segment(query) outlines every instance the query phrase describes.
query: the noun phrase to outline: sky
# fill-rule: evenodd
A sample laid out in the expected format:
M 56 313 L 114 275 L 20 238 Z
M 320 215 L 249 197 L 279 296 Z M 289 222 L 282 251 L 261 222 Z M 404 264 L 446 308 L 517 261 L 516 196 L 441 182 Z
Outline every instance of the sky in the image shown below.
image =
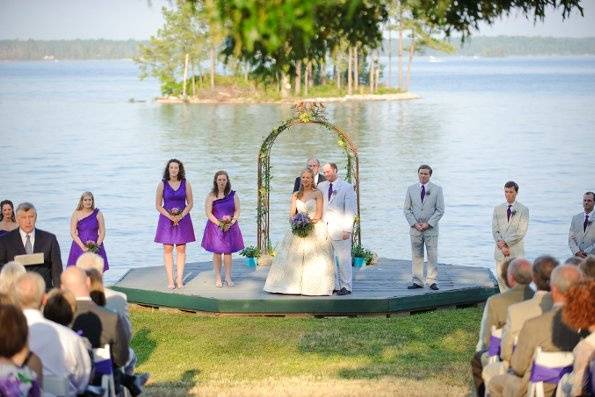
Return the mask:
M 164 23 L 161 14 L 161 6 L 172 6 L 169 0 L 0 0 L 0 39 L 32 39 L 47 40 L 70 39 L 95 39 L 99 38 L 119 40 L 132 39 L 142 40 L 147 39 Z M 595 0 L 582 1 L 584 9 L 584 18 L 577 13 L 572 14 L 569 20 L 563 21 L 560 11 L 548 10 L 545 21 L 534 24 L 532 18 L 528 20 L 516 12 L 498 21 L 492 26 L 482 25 L 474 35 L 484 35 L 488 36 L 507 35 L 569 37 L 595 37 Z

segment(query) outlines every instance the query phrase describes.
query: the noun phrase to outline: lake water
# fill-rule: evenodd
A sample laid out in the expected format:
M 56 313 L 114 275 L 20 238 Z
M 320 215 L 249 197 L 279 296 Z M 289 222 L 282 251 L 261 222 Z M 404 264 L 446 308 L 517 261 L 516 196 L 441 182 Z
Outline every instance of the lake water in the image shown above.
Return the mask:
M 329 104 L 327 108 L 329 119 L 351 134 L 360 151 L 362 231 L 363 244 L 385 257 L 410 259 L 408 228 L 401 210 L 407 186 L 416 182 L 417 165 L 428 162 L 434 169 L 433 181 L 444 187 L 446 211 L 440 225 L 439 261 L 474 266 L 493 266 L 491 226 L 492 208 L 503 201 L 503 183 L 511 178 L 520 184 L 519 201 L 530 208 L 531 218 L 525 245 L 528 258 L 548 253 L 563 259 L 568 256 L 567 235 L 571 217 L 581 211 L 582 192 L 595 189 L 594 167 L 595 139 L 595 57 L 559 58 L 513 58 L 493 59 L 445 58 L 437 62 L 419 57 L 412 70 L 411 90 L 423 97 L 414 101 Z M 157 218 L 154 195 L 166 161 L 173 157 L 183 160 L 196 197 L 192 217 L 199 242 L 205 222 L 203 203 L 217 169 L 227 169 L 243 204 L 240 224 L 247 244 L 256 243 L 256 160 L 259 146 L 269 132 L 292 114 L 288 105 L 160 105 L 151 100 L 160 93 L 157 81 L 138 81 L 136 65 L 129 61 L 0 62 L 0 138 L 2 143 L 0 199 L 34 202 L 38 209 L 38 227 L 57 234 L 65 262 L 70 248 L 69 219 L 82 191 L 91 190 L 107 221 L 106 248 L 112 265 L 106 280 L 113 282 L 129 268 L 161 264 L 161 246 L 153 242 Z M 314 155 L 325 161 L 345 162 L 333 136 L 319 126 L 293 129 L 278 138 L 272 152 L 272 240 L 280 241 L 285 230 L 292 183 L 307 158 Z M 188 246 L 188 261 L 208 260 L 210 256 L 196 242 Z M 128 103 L 129 97 L 147 102 Z

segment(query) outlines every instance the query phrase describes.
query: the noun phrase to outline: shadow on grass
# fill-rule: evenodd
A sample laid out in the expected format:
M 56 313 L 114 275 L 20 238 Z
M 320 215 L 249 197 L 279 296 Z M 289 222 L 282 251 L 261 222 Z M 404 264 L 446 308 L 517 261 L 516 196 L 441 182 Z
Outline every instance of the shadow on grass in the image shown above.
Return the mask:
M 200 372 L 199 370 L 193 370 L 186 370 L 181 376 L 179 380 L 166 382 L 149 383 L 146 387 L 143 396 L 151 397 L 152 396 L 187 396 L 196 385 L 196 379 Z
M 157 346 L 156 340 L 151 337 L 150 334 L 151 331 L 147 328 L 142 328 L 141 330 L 136 332 L 131 342 L 131 346 L 136 354 L 137 356 L 137 366 L 142 364 L 148 361 L 151 355 Z

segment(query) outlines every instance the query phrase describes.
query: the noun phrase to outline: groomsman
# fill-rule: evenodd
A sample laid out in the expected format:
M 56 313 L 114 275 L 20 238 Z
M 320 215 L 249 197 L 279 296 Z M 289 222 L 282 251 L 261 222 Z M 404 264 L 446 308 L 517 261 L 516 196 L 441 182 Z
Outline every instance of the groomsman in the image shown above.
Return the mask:
M 595 192 L 586 192 L 583 197 L 583 204 L 584 212 L 574 216 L 571 223 L 568 240 L 570 249 L 573 254 L 578 257 L 585 258 L 590 254 L 595 254 L 595 227 L 593 224 L 593 213 L 595 197 Z
M 406 288 L 411 289 L 424 288 L 424 244 L 427 252 L 428 264 L 426 282 L 432 290 L 438 290 L 437 279 L 437 263 L 438 223 L 444 213 L 444 202 L 442 188 L 434 183 L 429 182 L 432 174 L 432 167 L 424 164 L 418 168 L 419 183 L 409 186 L 404 203 L 404 214 L 410 226 L 410 233 L 412 252 L 412 284 Z
M 320 163 L 318 159 L 314 158 L 310 158 L 307 162 L 306 167 L 312 171 L 314 175 L 314 186 L 317 186 L 321 182 L 326 180 L 325 176 L 319 172 L 320 170 Z M 299 175 L 295 180 L 294 185 L 293 192 L 297 192 L 299 190 L 301 183 L 301 178 Z
M 504 262 L 507 258 L 524 257 L 524 238 L 527 232 L 529 220 L 529 209 L 516 200 L 519 188 L 518 184 L 513 181 L 507 181 L 504 186 L 504 191 L 506 202 L 495 207 L 493 211 L 492 230 L 493 237 L 496 244 L 495 249 L 496 271 L 499 288 L 502 293 L 508 289 L 505 281 L 501 276 L 501 268 Z

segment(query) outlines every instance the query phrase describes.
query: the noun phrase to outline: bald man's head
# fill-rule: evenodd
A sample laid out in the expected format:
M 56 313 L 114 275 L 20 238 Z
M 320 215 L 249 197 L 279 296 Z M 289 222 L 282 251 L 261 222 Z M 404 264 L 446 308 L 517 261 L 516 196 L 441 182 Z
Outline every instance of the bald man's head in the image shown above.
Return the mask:
M 564 303 L 566 300 L 566 295 L 570 289 L 582 279 L 582 272 L 576 265 L 566 265 L 558 266 L 552 271 L 550 282 L 553 302 L 556 303 Z
M 63 290 L 70 291 L 76 298 L 83 297 L 89 297 L 90 285 L 90 281 L 87 276 L 84 270 L 73 266 L 68 268 L 61 274 L 61 285 Z
M 38 273 L 32 272 L 27 272 L 19 277 L 16 281 L 14 287 L 15 296 L 19 306 L 23 309 L 40 309 L 44 300 L 45 288 L 45 283 L 43 278 Z
M 524 258 L 516 258 L 510 263 L 507 274 L 508 281 L 511 286 L 518 284 L 527 285 L 531 283 L 532 279 L 532 263 L 528 260 Z

